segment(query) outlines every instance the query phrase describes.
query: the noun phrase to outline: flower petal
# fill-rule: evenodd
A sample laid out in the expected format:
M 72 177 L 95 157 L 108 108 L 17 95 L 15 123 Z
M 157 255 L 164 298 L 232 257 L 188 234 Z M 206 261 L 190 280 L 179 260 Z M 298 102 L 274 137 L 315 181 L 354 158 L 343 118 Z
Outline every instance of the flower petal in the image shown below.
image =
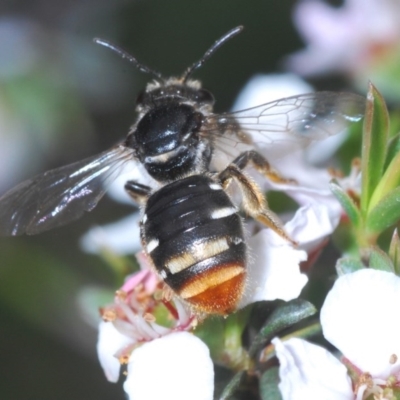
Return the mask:
M 241 308 L 256 301 L 282 299 L 287 301 L 297 297 L 307 282 L 307 276 L 300 272 L 300 262 L 307 260 L 307 252 L 313 252 L 335 228 L 338 222 L 339 215 L 334 213 L 325 205 L 313 204 L 299 209 L 292 220 L 285 225 L 285 229 L 289 236 L 299 244 L 299 248 L 293 248 L 293 246 L 270 229 L 264 229 L 248 240 L 251 261 L 248 266 L 248 280 L 246 290 L 239 307 Z
M 244 295 L 239 306 L 241 308 L 256 301 L 282 299 L 287 301 L 297 297 L 308 280 L 306 276 L 300 272 L 299 263 L 307 259 L 307 254 L 305 251 L 294 249 L 291 244 L 279 239 L 275 233 L 268 229 L 264 229 L 254 236 L 247 242 L 251 250 L 252 260 L 249 264 L 248 269 L 248 281 Z
M 368 372 L 375 378 L 386 378 L 391 374 L 400 371 L 400 325 L 397 317 L 400 300 L 400 278 L 391 273 L 369 269 L 364 269 L 353 273 L 342 276 L 337 280 L 327 297 L 321 311 L 321 322 L 325 338 L 338 348 L 349 361 L 364 372 Z
M 354 399 L 350 378 L 344 365 L 339 362 L 336 358 L 323 348 L 307 342 L 301 339 L 295 338 L 283 342 L 276 338 L 271 341 L 275 346 L 276 354 L 280 362 L 280 377 L 281 381 L 279 385 L 283 400 L 322 400 L 350 400 Z
M 99 327 L 99 334 L 97 346 L 97 351 L 100 363 L 108 380 L 112 382 L 117 382 L 119 378 L 120 364 L 119 360 L 114 355 L 122 348 L 132 344 L 132 339 L 119 333 L 112 323 L 101 321 Z
M 260 105 L 268 102 L 298 94 L 308 93 L 313 91 L 313 88 L 303 80 L 294 74 L 288 73 L 284 74 L 259 74 L 255 75 L 250 79 L 237 98 L 232 109 L 233 111 L 242 110 Z
M 207 346 L 197 337 L 187 332 L 177 332 L 144 344 L 132 353 L 128 367 L 128 376 L 124 385 L 124 389 L 128 395 L 130 400 L 166 399 L 183 400 L 213 400 L 214 376 L 213 366 Z
M 81 237 L 80 242 L 81 248 L 88 253 L 101 253 L 102 250 L 110 250 L 119 255 L 132 254 L 141 249 L 139 229 L 140 214 L 137 212 L 116 222 L 101 226 L 96 226 L 90 229 Z
M 385 59 L 384 54 L 385 49 L 394 52 L 398 50 L 394 44 L 398 44 L 400 9 L 398 1 L 394 0 L 346 0 L 341 7 L 333 7 L 316 0 L 298 2 L 294 16 L 295 24 L 307 43 L 306 49 L 296 53 L 289 58 L 288 62 L 290 69 L 304 75 L 320 74 L 335 70 L 352 73 L 354 75 L 369 67 L 376 67 L 380 68 Z
M 333 232 L 339 222 L 340 214 L 335 212 L 328 206 L 322 203 L 320 205 L 314 204 L 302 207 L 298 209 L 293 219 L 288 222 L 285 226 L 286 231 L 289 233 L 290 237 L 298 243 L 300 248 L 309 252 L 317 248 L 324 239 Z

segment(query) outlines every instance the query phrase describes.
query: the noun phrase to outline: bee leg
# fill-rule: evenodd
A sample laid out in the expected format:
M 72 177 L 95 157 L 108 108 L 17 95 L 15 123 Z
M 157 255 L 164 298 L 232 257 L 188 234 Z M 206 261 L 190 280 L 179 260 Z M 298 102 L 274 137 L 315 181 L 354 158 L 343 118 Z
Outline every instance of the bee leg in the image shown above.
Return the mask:
M 144 204 L 144 203 L 150 195 L 151 193 L 151 188 L 145 185 L 139 183 L 132 180 L 128 181 L 127 181 L 124 187 L 127 192 L 133 200 L 139 204 Z
M 244 152 L 237 157 L 232 163 L 236 165 L 241 171 L 251 162 L 258 172 L 259 172 L 268 178 L 270 181 L 278 183 L 284 183 L 295 184 L 297 183 L 294 179 L 286 178 L 280 175 L 278 171 L 271 167 L 269 163 L 262 155 L 252 149 L 251 151 Z
M 281 221 L 276 214 L 269 209 L 265 197 L 255 182 L 254 182 L 242 172 L 238 166 L 234 164 L 231 164 L 224 170 L 217 175 L 224 189 L 226 189 L 234 179 L 241 191 L 243 199 L 243 207 L 246 213 L 247 213 L 253 218 L 275 231 L 279 235 L 290 242 L 294 245 L 298 244 L 291 239 L 285 231 Z

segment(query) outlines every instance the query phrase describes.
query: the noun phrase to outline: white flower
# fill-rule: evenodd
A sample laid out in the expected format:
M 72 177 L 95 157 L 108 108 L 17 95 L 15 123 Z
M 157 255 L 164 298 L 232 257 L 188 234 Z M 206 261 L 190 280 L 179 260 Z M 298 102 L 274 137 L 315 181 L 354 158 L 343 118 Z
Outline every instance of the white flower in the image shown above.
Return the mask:
M 200 339 L 188 332 L 176 332 L 145 344 L 134 351 L 128 364 L 128 376 L 123 386 L 130 400 L 164 399 L 169 400 L 212 400 L 214 392 L 214 371 L 208 348 Z
M 134 253 L 139 250 L 141 246 L 140 239 L 140 231 L 139 227 L 140 217 L 139 211 L 134 213 L 115 222 L 101 226 L 95 226 L 89 229 L 80 239 L 80 245 L 84 251 L 95 254 L 100 253 L 104 250 L 109 250 L 118 255 L 122 255 Z
M 254 258 L 248 265 L 248 281 L 244 295 L 241 301 L 240 308 L 246 305 L 257 301 L 281 299 L 287 301 L 298 297 L 308 280 L 307 276 L 301 273 L 299 264 L 307 259 L 307 253 L 302 250 L 295 249 L 290 243 L 279 237 L 272 231 L 268 229 L 264 229 L 250 239 L 248 243 Z
M 324 336 L 342 353 L 346 366 L 352 369 L 353 384 L 343 373 L 343 369 L 335 358 L 319 347 L 298 339 L 285 342 L 274 340 L 281 365 L 280 373 L 281 381 L 280 387 L 284 400 L 309 399 L 364 399 L 373 393 L 376 398 L 384 398 L 400 380 L 400 326 L 397 316 L 397 310 L 400 299 L 400 278 L 392 273 L 369 269 L 364 269 L 353 273 L 341 276 L 335 283 L 327 297 L 321 311 L 321 323 Z M 308 388 L 310 397 L 296 397 L 295 388 Z M 351 394 L 353 386 L 355 393 Z
M 252 77 L 247 83 L 238 96 L 232 108 L 232 111 L 242 110 L 260 105 L 265 103 L 299 94 L 313 92 L 313 88 L 307 83 L 296 75 L 289 73 L 284 74 L 258 74 Z
M 120 373 L 121 361 L 115 356 L 121 348 L 128 347 L 132 342 L 131 338 L 122 334 L 116 329 L 112 323 L 101 321 L 99 328 L 99 336 L 97 346 L 98 357 L 107 379 L 111 382 L 117 382 L 119 378 Z
M 349 400 L 354 399 L 350 380 L 345 366 L 325 349 L 307 342 L 301 339 L 293 338 L 283 342 L 276 338 L 272 342 L 275 347 L 276 354 L 280 362 L 280 382 L 279 387 L 284 400 Z
M 177 299 L 173 299 L 163 291 L 163 284 L 151 270 L 143 270 L 130 276 L 115 297 L 115 303 L 100 310 L 103 318 L 99 328 L 99 338 L 97 348 L 99 359 L 108 380 L 112 382 L 118 382 L 121 364 L 127 364 L 127 378 L 123 387 L 131 400 L 138 400 L 151 398 L 178 399 L 194 399 L 205 400 L 213 398 L 214 384 L 213 364 L 207 346 L 199 339 L 186 331 L 192 329 L 195 319 L 189 310 Z M 169 321 L 167 326 L 157 322 L 155 315 L 163 315 L 164 322 Z
M 295 10 L 294 21 L 307 44 L 307 48 L 295 54 L 289 58 L 288 63 L 291 70 L 304 75 L 320 74 L 335 71 L 347 72 L 353 75 L 378 63 L 380 58 L 383 64 L 387 53 L 394 52 L 398 49 L 400 33 L 400 3 L 396 0 L 345 0 L 342 7 L 334 7 L 318 0 L 310 1 L 300 1 Z
M 391 273 L 369 269 L 364 269 L 359 271 L 341 276 L 336 282 L 326 299 L 321 311 L 321 322 L 324 336 L 353 364 L 362 371 L 370 373 L 373 377 L 385 379 L 390 375 L 400 373 L 400 323 L 397 317 L 397 309 L 400 302 L 400 278 Z
M 256 301 L 281 299 L 288 301 L 298 296 L 308 280 L 306 275 L 300 272 L 300 262 L 307 260 L 307 252 L 311 252 L 319 247 L 327 236 L 331 234 L 336 225 L 335 221 L 331 220 L 328 208 L 323 205 L 312 205 L 301 207 L 296 213 L 293 219 L 285 225 L 285 229 L 290 238 L 298 243 L 299 248 L 295 248 L 287 241 L 269 229 L 264 229 L 249 239 L 248 243 L 252 260 L 248 264 L 248 283 L 239 308 Z

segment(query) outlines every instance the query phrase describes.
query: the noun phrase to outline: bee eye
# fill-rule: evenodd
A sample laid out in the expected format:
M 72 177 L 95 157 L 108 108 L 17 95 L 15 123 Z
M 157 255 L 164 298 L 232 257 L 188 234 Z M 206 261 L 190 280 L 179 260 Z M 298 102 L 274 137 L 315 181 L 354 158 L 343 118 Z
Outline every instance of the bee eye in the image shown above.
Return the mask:
M 211 92 L 205 89 L 199 89 L 196 96 L 196 100 L 203 103 L 214 104 L 215 100 L 213 94 L 212 96 Z

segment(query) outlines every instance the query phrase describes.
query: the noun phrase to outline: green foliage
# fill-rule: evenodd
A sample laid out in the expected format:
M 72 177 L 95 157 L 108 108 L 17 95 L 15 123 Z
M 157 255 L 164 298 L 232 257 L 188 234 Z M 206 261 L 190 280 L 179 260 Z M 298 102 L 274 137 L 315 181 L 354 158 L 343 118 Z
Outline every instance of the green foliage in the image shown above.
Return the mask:
M 362 174 L 361 211 L 364 215 L 368 210 L 371 198 L 382 177 L 383 169 L 386 157 L 389 128 L 389 123 L 388 112 L 383 98 L 374 86 L 370 84 L 368 93 L 364 124 L 363 135 L 361 164 Z
M 310 316 L 314 315 L 316 311 L 315 307 L 307 301 L 301 299 L 297 299 L 284 303 L 286 302 L 282 302 L 274 309 L 253 339 L 248 352 L 249 359 L 247 369 L 237 372 L 225 388 L 219 400 L 230 398 L 239 387 L 241 383 L 247 374 L 246 370 L 250 371 L 258 364 L 258 357 L 260 350 L 268 344 L 273 338 L 286 329 L 292 327 L 299 322 Z M 280 393 L 277 387 L 276 371 L 273 370 L 270 374 L 266 372 L 260 382 L 260 389 L 263 394 L 264 398 L 269 394 L 276 396 Z M 272 399 L 280 399 L 280 397 L 269 397 Z
M 351 222 L 356 228 L 360 227 L 362 219 L 360 211 L 357 206 L 357 205 L 347 192 L 336 182 L 338 181 L 333 180 L 330 185 L 331 190 L 338 200 L 345 211 Z
M 391 133 L 389 114 L 383 97 L 374 86 L 370 83 L 367 99 L 362 139 L 361 176 L 362 176 L 361 189 L 358 199 L 354 197 L 354 192 L 350 192 L 344 188 L 336 181 L 331 181 L 331 190 L 341 204 L 349 219 L 350 225 L 347 229 L 348 233 L 348 243 L 355 243 L 360 262 L 367 255 L 371 267 L 379 269 L 393 270 L 393 265 L 389 267 L 378 255 L 378 250 L 374 247 L 380 234 L 397 223 L 400 219 L 400 135 Z M 338 272 L 351 271 L 355 268 L 357 263 L 348 259 L 338 261 Z M 348 245 L 343 241 L 338 243 L 344 253 L 350 254 Z M 354 245 L 351 252 L 353 258 L 355 256 Z
M 360 259 L 349 257 L 339 258 L 336 264 L 336 269 L 338 276 L 340 276 L 345 274 L 354 272 L 363 268 L 364 268 L 364 266 Z
M 283 304 L 278 308 L 273 311 L 254 339 L 249 350 L 250 356 L 253 356 L 274 337 L 280 332 L 285 329 L 292 326 L 298 322 L 316 313 L 317 311 L 313 305 L 307 301 L 300 299 L 295 299 L 291 301 Z
M 389 251 L 388 253 L 393 263 L 394 271 L 397 275 L 400 275 L 400 240 L 396 229 L 393 234 L 392 239 L 390 245 Z
M 274 367 L 269 369 L 263 373 L 260 379 L 260 395 L 262 400 L 282 400 L 282 397 L 278 387 L 279 379 L 279 367 Z
M 372 247 L 371 250 L 369 261 L 369 266 L 374 269 L 389 272 L 394 272 L 394 269 L 393 264 L 390 258 L 385 252 L 380 249 L 376 247 Z
M 232 379 L 224 389 L 220 397 L 219 396 L 219 400 L 224 400 L 229 399 L 240 386 L 243 380 L 246 375 L 246 371 L 238 371 L 240 372 L 236 373 Z

